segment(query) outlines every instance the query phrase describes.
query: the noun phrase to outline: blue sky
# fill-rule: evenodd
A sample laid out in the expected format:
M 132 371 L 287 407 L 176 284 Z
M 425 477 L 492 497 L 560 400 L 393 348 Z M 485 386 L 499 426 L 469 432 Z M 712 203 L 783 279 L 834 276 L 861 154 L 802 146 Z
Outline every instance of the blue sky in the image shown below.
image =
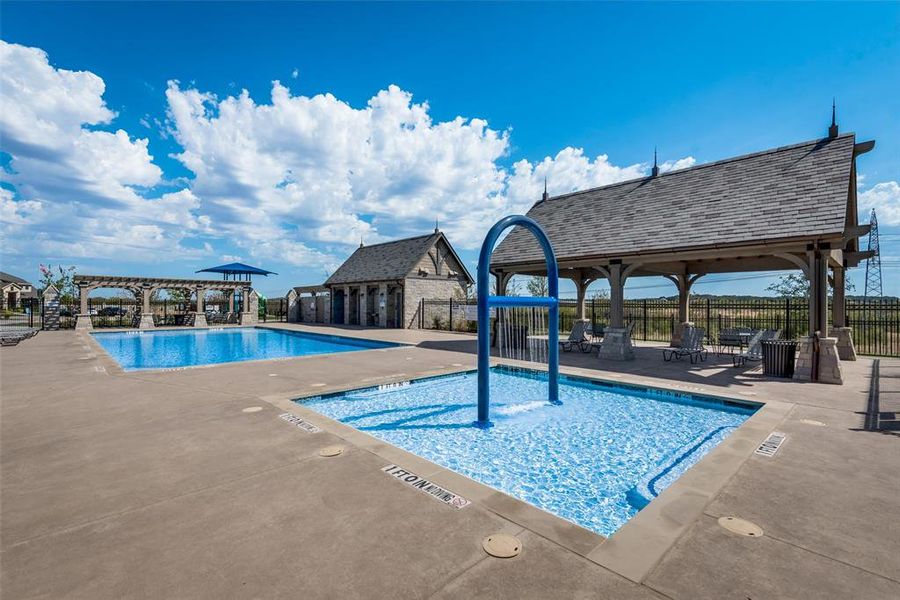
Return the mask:
M 698 163 L 824 136 L 835 96 L 841 129 L 878 142 L 874 151 L 858 159 L 864 201 L 879 208 L 887 293 L 900 294 L 900 4 L 296 4 L 53 4 L 3 2 L 0 38 L 7 43 L 3 70 L 19 83 L 2 87 L 5 106 L 29 106 L 1 117 L 3 162 L 16 176 L 4 176 L 3 269 L 36 280 L 38 262 L 74 264 L 83 272 L 188 276 L 198 269 L 236 258 L 280 273 L 257 284 L 264 293 L 280 296 L 290 285 L 317 283 L 359 244 L 430 231 L 435 217 L 472 267 L 478 242 L 495 216 L 525 210 L 538 197 L 544 174 L 554 194 L 637 176 L 647 171 L 655 144 L 669 167 Z M 769 280 L 722 275 L 694 288 L 699 293 L 762 293 Z M 628 285 L 629 296 L 671 295 L 675 289 L 663 280 L 641 279 Z M 354 144 L 372 143 L 361 158 Z M 90 72 L 72 78 L 62 71 Z

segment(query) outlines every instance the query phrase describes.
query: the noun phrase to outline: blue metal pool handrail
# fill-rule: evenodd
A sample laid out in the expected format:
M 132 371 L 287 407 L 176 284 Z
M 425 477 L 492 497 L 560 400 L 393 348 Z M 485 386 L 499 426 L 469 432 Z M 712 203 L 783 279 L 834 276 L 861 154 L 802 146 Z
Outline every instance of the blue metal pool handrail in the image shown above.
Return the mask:
M 558 269 L 554 251 L 543 229 L 534 220 L 522 215 L 510 215 L 497 222 L 489 231 L 484 241 L 480 252 L 477 275 L 478 357 L 478 418 L 476 425 L 488 428 L 491 424 L 489 418 L 490 392 L 489 380 L 490 374 L 490 308 L 495 307 L 547 307 L 549 312 L 548 319 L 549 338 L 548 343 L 549 373 L 549 402 L 559 405 L 558 392 L 559 363 L 558 324 Z M 548 281 L 548 297 L 525 297 L 493 296 L 489 295 L 490 259 L 496 242 L 502 232 L 508 228 L 519 225 L 531 231 L 541 245 L 545 258 Z

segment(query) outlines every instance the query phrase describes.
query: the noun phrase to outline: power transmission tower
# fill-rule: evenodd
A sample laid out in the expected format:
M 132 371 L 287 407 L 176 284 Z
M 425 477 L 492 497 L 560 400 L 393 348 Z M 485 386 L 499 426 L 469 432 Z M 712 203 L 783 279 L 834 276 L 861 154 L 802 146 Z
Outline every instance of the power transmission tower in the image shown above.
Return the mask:
M 877 217 L 874 207 L 871 213 L 867 250 L 874 252 L 866 261 L 866 266 L 865 289 L 864 297 L 880 297 L 883 295 L 882 280 L 882 274 L 879 245 L 879 237 Z

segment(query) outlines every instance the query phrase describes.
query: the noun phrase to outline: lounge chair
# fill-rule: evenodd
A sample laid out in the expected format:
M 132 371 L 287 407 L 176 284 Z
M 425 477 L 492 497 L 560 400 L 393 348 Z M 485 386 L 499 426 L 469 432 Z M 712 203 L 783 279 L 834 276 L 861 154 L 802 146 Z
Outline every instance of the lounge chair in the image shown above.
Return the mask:
M 781 330 L 769 329 L 758 331 L 749 342 L 747 350 L 738 354 L 733 357 L 733 365 L 736 367 L 742 366 L 749 361 L 762 361 L 762 342 L 779 339 L 781 335 Z
M 670 361 L 674 358 L 679 360 L 685 356 L 689 356 L 691 364 L 695 363 L 697 358 L 701 361 L 705 361 L 707 354 L 707 350 L 703 343 L 705 332 L 704 328 L 690 327 L 686 327 L 683 332 L 680 346 L 676 348 L 669 348 L 663 349 L 663 357 L 665 361 Z
M 561 349 L 567 352 L 573 351 L 577 348 L 585 352 L 590 351 L 592 339 L 591 328 L 590 322 L 580 321 L 576 321 L 573 326 L 568 338 L 559 342 Z

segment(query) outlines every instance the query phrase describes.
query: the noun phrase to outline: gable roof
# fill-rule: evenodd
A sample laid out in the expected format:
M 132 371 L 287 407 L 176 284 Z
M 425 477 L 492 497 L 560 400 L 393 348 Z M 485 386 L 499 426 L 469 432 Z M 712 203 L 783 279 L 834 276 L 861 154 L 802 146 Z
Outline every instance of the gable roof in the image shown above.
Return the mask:
M 13 283 L 21 285 L 26 285 L 31 286 L 32 284 L 22 278 L 0 271 L 0 282 L 4 283 Z
M 357 248 L 345 262 L 325 281 L 324 285 L 334 285 L 378 281 L 397 280 L 405 278 L 428 252 L 443 238 L 462 270 L 462 274 L 471 283 L 473 281 L 464 264 L 442 232 L 435 233 L 361 247 Z
M 559 261 L 583 257 L 617 257 L 640 253 L 745 244 L 800 237 L 811 238 L 844 232 L 856 135 L 849 133 L 833 138 L 820 139 L 746 155 L 658 175 L 559 196 L 535 204 L 526 214 L 541 225 L 549 237 Z M 495 249 L 491 262 L 492 268 L 543 261 L 543 255 L 533 235 L 518 226 Z

